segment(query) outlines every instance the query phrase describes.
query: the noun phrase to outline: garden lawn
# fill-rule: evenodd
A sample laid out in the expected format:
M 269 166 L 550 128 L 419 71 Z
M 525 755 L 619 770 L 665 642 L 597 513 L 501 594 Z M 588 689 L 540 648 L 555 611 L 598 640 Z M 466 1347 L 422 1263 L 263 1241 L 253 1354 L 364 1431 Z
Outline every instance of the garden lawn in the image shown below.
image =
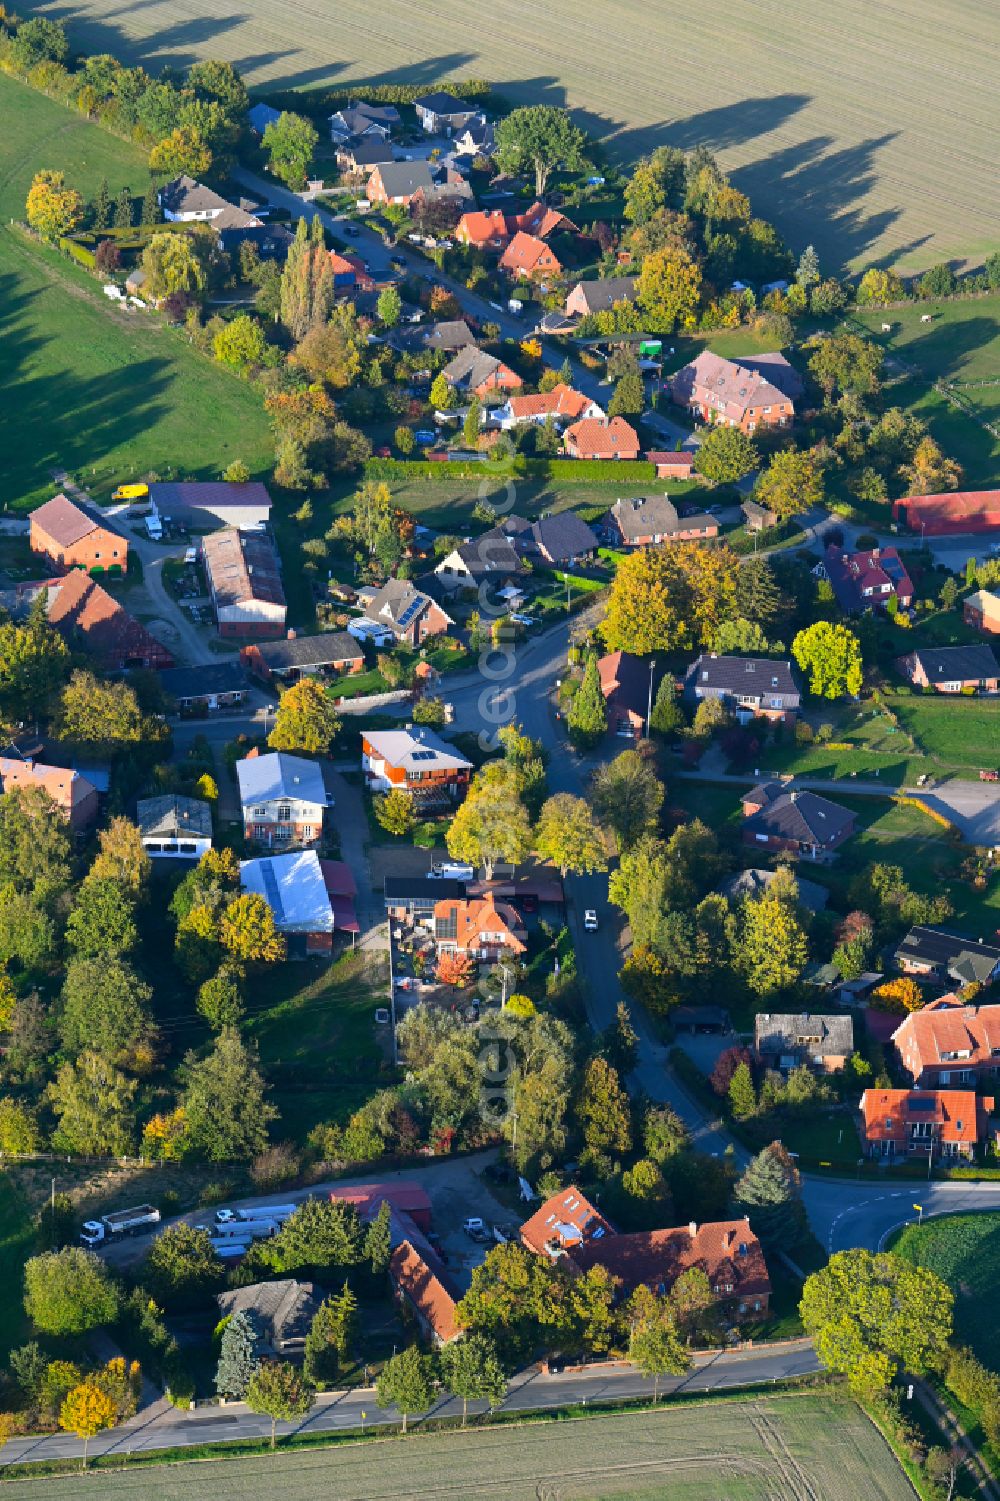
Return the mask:
M 890 696 L 887 700 L 898 717 L 901 724 L 927 756 L 953 767 L 966 769 L 997 768 L 1000 764 L 1000 699 L 941 695 L 915 695 L 909 696 Z
M 260 397 L 240 380 L 191 348 L 182 333 L 168 329 L 159 317 L 136 309 L 127 314 L 104 298 L 94 277 L 58 252 L 43 247 L 10 227 L 8 220 L 23 217 L 25 196 L 35 170 L 58 167 L 88 200 L 106 176 L 113 197 L 126 182 L 137 196 L 146 190 L 148 179 L 142 153 L 75 113 L 0 74 L 0 224 L 0 337 L 0 398 L 9 435 L 4 448 L 4 502 L 26 510 L 52 494 L 51 470 L 62 467 L 104 501 L 116 484 L 153 470 L 166 477 L 215 479 L 232 459 L 241 457 L 256 476 L 264 476 L 274 455 Z
M 386 1004 L 386 978 L 379 978 L 372 955 L 347 954 L 335 963 L 319 960 L 279 964 L 255 981 L 250 1003 L 254 1018 L 246 1027 L 259 1047 L 261 1064 L 272 1086 L 272 1097 L 281 1112 L 280 1134 L 302 1142 L 315 1124 L 333 1120 L 341 1123 L 373 1094 L 379 1083 L 382 1057 L 376 1042 L 374 1015 L 375 1006 Z
M 892 1246 L 896 1253 L 937 1273 L 956 1293 L 955 1327 L 958 1340 L 971 1346 L 982 1361 L 1000 1371 L 1000 1301 L 997 1297 L 997 1288 L 1000 1283 L 1000 1212 L 950 1215 L 906 1226 Z
M 902 866 L 906 882 L 919 893 L 930 896 L 946 890 L 954 897 L 957 890 L 958 872 L 963 846 L 954 844 L 947 831 L 915 806 L 887 803 L 876 797 L 847 797 L 835 793 L 837 803 L 852 808 L 857 814 L 856 833 L 841 846 L 831 867 L 802 865 L 803 873 L 833 889 L 843 904 L 850 881 L 871 863 L 880 862 Z

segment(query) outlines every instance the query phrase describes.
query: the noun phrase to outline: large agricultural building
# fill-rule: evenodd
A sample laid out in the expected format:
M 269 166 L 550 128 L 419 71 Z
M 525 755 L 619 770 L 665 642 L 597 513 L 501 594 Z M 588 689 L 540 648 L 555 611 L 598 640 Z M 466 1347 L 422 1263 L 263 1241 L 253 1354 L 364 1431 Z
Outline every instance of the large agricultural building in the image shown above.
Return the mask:
M 220 635 L 224 637 L 264 638 L 284 635 L 286 606 L 277 555 L 268 538 L 260 534 L 242 532 L 231 526 L 206 537 L 202 544 L 203 561 Z
M 952 492 L 906 497 L 896 501 L 893 506 L 894 519 L 905 523 L 911 530 L 920 532 L 924 536 L 981 533 L 1000 528 L 1000 490 Z

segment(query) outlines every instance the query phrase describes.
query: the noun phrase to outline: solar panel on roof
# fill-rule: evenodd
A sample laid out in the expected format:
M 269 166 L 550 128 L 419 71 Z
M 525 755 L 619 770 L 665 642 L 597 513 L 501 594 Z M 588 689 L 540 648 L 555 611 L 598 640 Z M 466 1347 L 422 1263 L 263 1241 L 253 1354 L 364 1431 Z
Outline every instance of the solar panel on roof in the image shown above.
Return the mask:
M 908 1108 L 911 1112 L 916 1111 L 933 1110 L 936 1105 L 936 1101 L 932 1098 L 911 1097 L 907 1102 Z
M 261 864 L 262 877 L 266 898 L 279 925 L 284 919 L 284 910 L 273 866 L 269 860 L 264 860 Z
M 401 628 L 406 626 L 419 611 L 422 603 L 421 598 L 416 598 L 407 606 L 397 623 Z
M 425 761 L 435 759 L 437 752 L 427 749 L 414 751 L 412 754 L 412 760 L 417 761 Z

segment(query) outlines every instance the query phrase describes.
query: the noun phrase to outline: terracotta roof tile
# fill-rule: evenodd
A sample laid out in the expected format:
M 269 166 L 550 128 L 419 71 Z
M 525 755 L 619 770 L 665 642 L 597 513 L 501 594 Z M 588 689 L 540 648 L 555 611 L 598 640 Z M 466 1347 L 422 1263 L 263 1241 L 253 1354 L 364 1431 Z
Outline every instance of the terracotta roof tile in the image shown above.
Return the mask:
M 668 1290 L 682 1273 L 696 1266 L 704 1270 L 714 1291 L 724 1297 L 745 1297 L 769 1293 L 770 1279 L 761 1247 L 746 1218 L 620 1235 L 611 1235 L 569 1251 L 573 1262 L 582 1272 L 598 1264 L 623 1281 L 625 1293 L 641 1285 Z
M 390 1260 L 390 1275 L 394 1286 L 399 1294 L 404 1296 L 442 1342 L 449 1342 L 461 1332 L 455 1320 L 456 1300 L 445 1284 L 439 1272 L 407 1239 L 397 1247 Z
M 611 1226 L 576 1187 L 561 1190 L 546 1201 L 521 1227 L 521 1240 L 526 1247 L 538 1254 L 544 1254 L 549 1246 L 565 1249 L 571 1246 L 579 1247 L 595 1239 L 601 1240 L 614 1234 Z
M 620 416 L 616 416 L 607 421 L 595 418 L 585 418 L 569 427 L 564 434 L 564 443 L 568 449 L 574 449 L 579 458 L 637 458 L 639 451 L 639 438 L 634 428 Z

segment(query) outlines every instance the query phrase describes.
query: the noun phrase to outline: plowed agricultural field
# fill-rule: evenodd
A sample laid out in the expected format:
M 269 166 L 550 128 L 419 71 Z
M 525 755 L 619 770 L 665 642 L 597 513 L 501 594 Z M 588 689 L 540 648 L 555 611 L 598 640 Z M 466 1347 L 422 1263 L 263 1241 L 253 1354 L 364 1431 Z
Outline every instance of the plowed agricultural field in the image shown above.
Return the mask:
M 156 69 L 212 56 L 234 61 L 254 85 L 342 84 L 390 75 L 423 84 L 460 76 L 489 77 L 508 98 L 570 104 L 585 124 L 629 159 L 660 142 L 715 148 L 762 213 L 778 222 L 795 249 L 814 241 L 830 269 L 887 258 L 913 270 L 952 257 L 977 262 L 1000 239 L 1000 109 L 1000 32 L 995 0 L 826 0 L 788 5 L 785 0 L 748 0 L 722 7 L 691 0 L 512 0 L 490 11 L 477 0 L 392 1 L 375 7 L 367 0 L 145 0 L 76 0 L 71 9 L 36 0 L 17 9 L 47 11 L 67 19 L 73 44 L 89 52 L 110 51 Z
M 857 1407 L 840 1397 L 789 1397 L 521 1427 L 431 1435 L 265 1457 L 100 1475 L 96 1485 L 106 1501 L 182 1501 L 211 1494 L 215 1501 L 241 1500 L 250 1491 L 281 1501 L 505 1501 L 654 1501 L 904 1501 L 912 1501 L 913 1491 L 887 1446 Z M 44 1481 L 46 1501 L 72 1501 L 94 1496 L 95 1476 Z M 4 1490 L 10 1501 L 37 1495 L 37 1482 L 12 1482 Z

